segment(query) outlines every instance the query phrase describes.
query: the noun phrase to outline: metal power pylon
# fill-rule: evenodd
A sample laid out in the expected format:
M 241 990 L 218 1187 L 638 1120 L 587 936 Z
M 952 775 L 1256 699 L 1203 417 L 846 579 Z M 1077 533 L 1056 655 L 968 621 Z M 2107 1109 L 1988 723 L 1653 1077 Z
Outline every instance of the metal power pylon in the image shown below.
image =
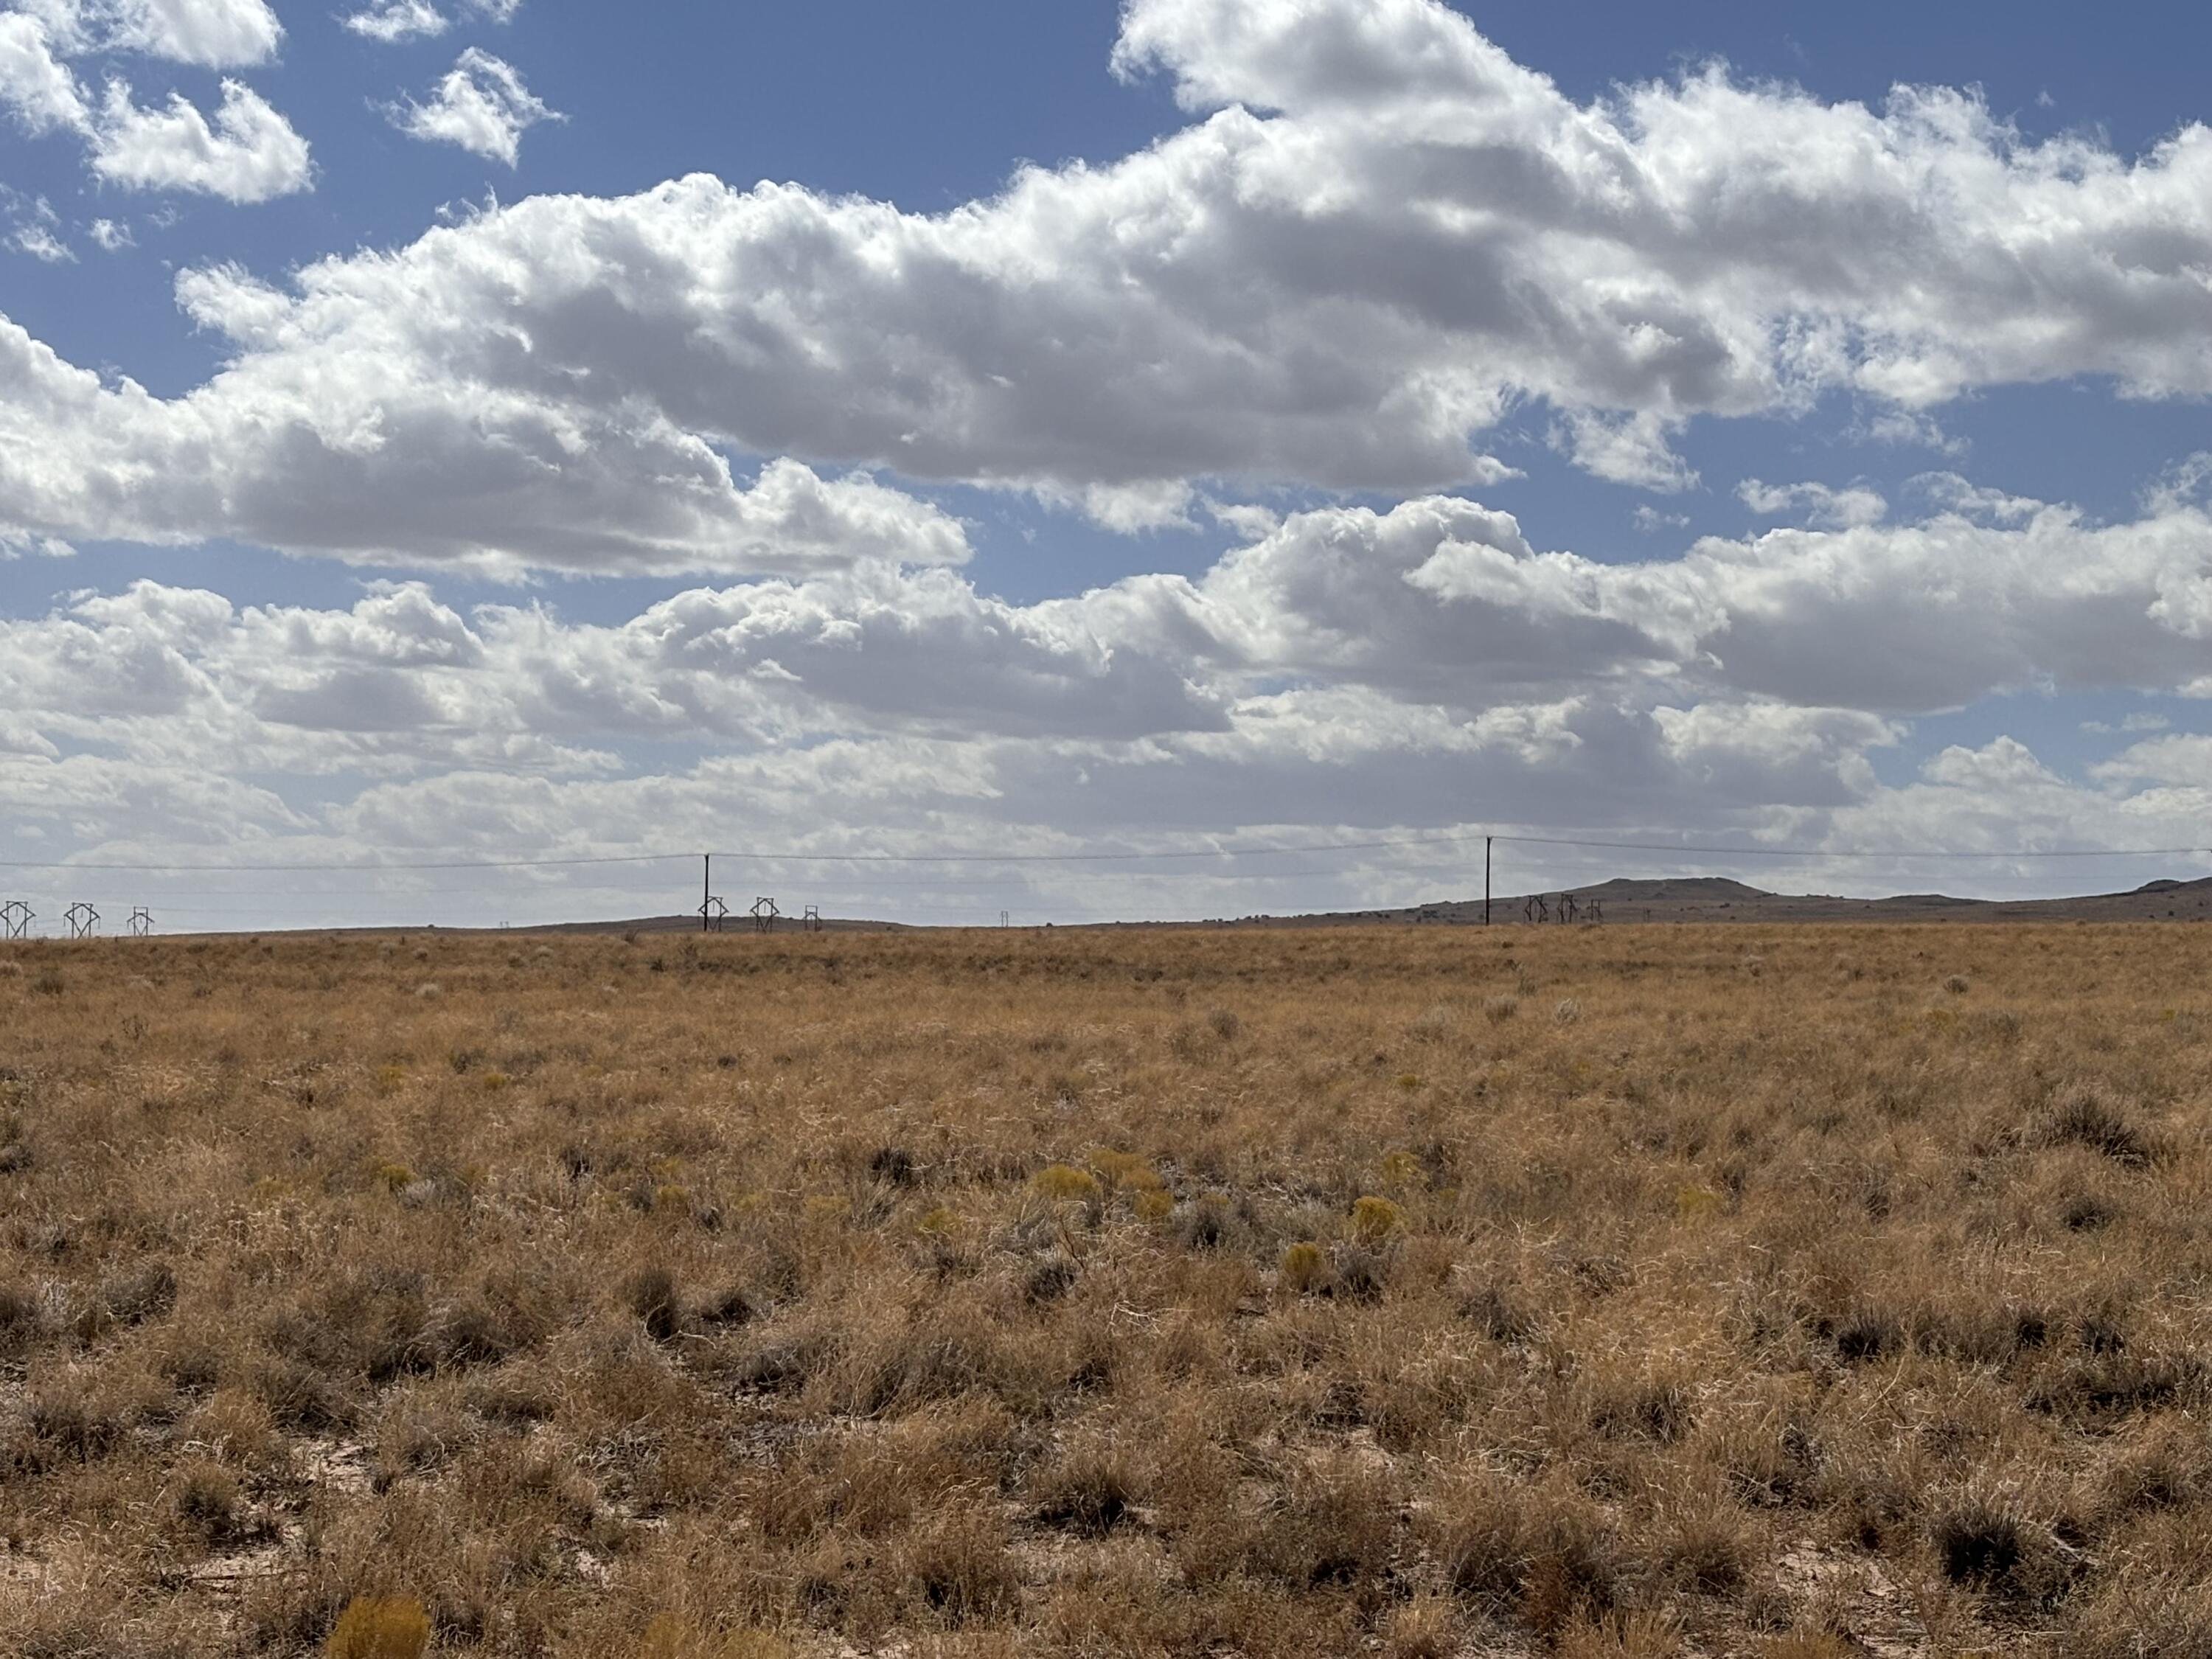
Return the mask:
M 757 897 L 750 911 L 754 921 L 755 932 L 772 933 L 781 914 L 774 897 Z
M 14 941 L 27 939 L 30 923 L 35 919 L 35 913 L 27 902 L 16 900 L 0 906 L 0 936 Z
M 92 905 L 80 902 L 70 906 L 64 917 L 70 938 L 76 939 L 89 939 L 94 935 L 100 921 L 99 913 Z
M 141 939 L 150 937 L 154 926 L 154 920 L 149 911 L 143 907 L 134 908 L 127 923 L 131 938 Z

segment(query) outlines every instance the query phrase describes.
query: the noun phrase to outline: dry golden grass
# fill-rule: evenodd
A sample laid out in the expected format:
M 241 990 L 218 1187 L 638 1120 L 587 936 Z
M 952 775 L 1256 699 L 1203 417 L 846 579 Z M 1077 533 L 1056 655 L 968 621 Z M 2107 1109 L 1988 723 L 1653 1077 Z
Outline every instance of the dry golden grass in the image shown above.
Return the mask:
M 36 1659 L 222 1655 L 553 1655 L 563 1659 L 801 1659 L 812 1655 L 1911 1655 L 2212 1656 L 2211 930 L 2078 927 L 1021 933 L 532 941 L 446 937 L 21 946 L 0 979 L 0 1653 Z

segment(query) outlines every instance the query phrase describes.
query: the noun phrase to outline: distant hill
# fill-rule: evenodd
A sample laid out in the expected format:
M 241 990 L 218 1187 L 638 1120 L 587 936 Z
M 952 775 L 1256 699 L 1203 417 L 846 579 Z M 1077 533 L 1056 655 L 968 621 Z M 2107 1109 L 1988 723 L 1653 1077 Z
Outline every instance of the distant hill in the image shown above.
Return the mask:
M 2212 921 L 2212 879 L 2155 879 L 2128 892 L 2015 901 L 1982 901 L 1930 892 L 1873 899 L 1774 892 L 1726 878 L 1690 877 L 1644 879 L 1623 878 L 1544 895 L 1540 915 L 1534 895 L 1498 896 L 1491 907 L 1496 924 L 1518 924 L 1528 920 L 1560 921 L 1562 896 L 1571 897 L 1573 920 L 1610 922 L 2027 921 Z M 1095 926 L 1271 927 L 1375 925 L 1480 925 L 1484 906 L 1479 898 L 1442 901 L 1397 908 Z M 697 916 L 672 915 L 610 921 L 553 925 L 520 931 L 544 933 L 698 933 Z M 856 919 L 824 919 L 824 932 L 908 931 L 908 924 Z M 732 915 L 726 926 L 730 933 L 750 932 L 750 918 Z M 779 935 L 798 933 L 801 924 L 787 916 L 776 925 Z
M 1620 878 L 1539 896 L 1520 894 L 1492 899 L 1492 914 L 1495 921 L 1520 923 L 1534 915 L 1559 920 L 1562 896 L 1572 898 L 1571 913 L 1578 919 L 1601 918 L 1605 922 L 1735 921 L 2212 921 L 2212 878 L 2154 880 L 2129 892 L 2013 901 L 1983 901 L 1935 893 L 1907 894 L 1874 899 L 1774 892 L 1725 878 L 1668 878 L 1657 879 Z M 1240 918 L 1241 925 L 1336 925 L 1370 923 L 1467 925 L 1482 922 L 1481 899 L 1456 899 L 1397 908 L 1271 918 Z

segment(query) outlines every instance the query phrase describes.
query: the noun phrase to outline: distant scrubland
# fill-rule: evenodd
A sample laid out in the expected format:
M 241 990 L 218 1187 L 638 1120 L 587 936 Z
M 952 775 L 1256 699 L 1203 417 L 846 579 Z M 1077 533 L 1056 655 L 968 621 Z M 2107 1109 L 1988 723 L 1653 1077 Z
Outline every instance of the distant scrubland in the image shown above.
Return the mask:
M 36 1659 L 231 1655 L 744 1659 L 823 1655 L 2212 1655 L 2212 932 L 2163 927 L 1670 927 L 611 938 L 413 936 L 0 946 L 0 1652 Z

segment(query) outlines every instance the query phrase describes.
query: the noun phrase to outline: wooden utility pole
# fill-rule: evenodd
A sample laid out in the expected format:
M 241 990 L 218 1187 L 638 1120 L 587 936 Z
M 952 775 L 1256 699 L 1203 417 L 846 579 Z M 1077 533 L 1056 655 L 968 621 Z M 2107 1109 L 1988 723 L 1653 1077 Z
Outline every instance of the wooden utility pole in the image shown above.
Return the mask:
M 702 921 L 702 933 L 711 931 L 712 923 L 711 917 L 712 901 L 711 886 L 711 853 L 702 854 L 702 903 L 701 908 Z
M 1491 925 L 1492 892 L 1492 855 L 1493 837 L 1486 836 L 1485 895 L 1483 921 L 1486 927 Z

